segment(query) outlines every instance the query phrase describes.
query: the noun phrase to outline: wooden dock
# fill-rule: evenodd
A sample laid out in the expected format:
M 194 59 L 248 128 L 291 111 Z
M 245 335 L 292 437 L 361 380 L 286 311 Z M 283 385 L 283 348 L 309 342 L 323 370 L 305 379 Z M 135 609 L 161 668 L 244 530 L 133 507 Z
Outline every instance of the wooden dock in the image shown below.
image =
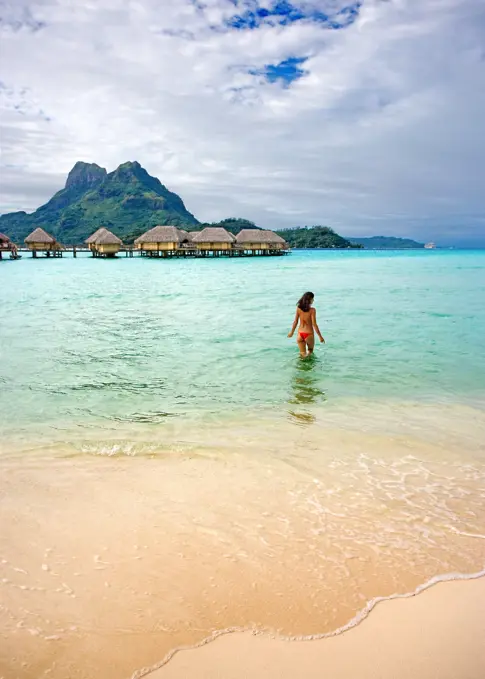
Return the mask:
M 172 250 L 140 250 L 139 253 L 141 257 L 184 258 L 188 257 L 197 258 L 220 257 L 240 257 L 269 256 L 280 256 L 290 253 L 289 249 L 269 249 L 254 251 L 245 249 L 244 246 L 234 245 L 229 249 L 202 249 L 190 244 L 184 244 L 177 248 Z
M 78 254 L 89 254 L 94 258 L 103 256 L 94 251 L 90 250 L 90 248 L 83 245 L 80 246 L 63 246 L 62 248 L 54 250 L 32 250 L 25 246 L 16 248 L 18 253 L 29 253 L 34 258 L 40 257 L 55 258 L 61 258 L 66 254 L 71 254 L 75 259 Z M 132 257 L 137 250 L 129 245 L 120 249 L 120 253 L 124 253 L 126 257 Z
M 235 245 L 230 249 L 220 250 L 200 249 L 194 246 L 188 246 L 184 245 L 173 250 L 155 250 L 145 251 L 133 246 L 122 246 L 119 251 L 118 255 L 127 257 L 162 258 L 164 259 L 179 258 L 240 257 L 259 257 L 282 256 L 290 253 L 290 249 L 261 250 L 253 251 L 245 250 L 244 246 Z M 64 246 L 55 250 L 32 250 L 25 246 L 16 248 L 18 253 L 30 253 L 33 258 L 41 257 L 54 258 L 61 258 L 68 253 L 75 259 L 78 254 L 88 254 L 95 258 L 104 258 L 105 256 L 93 251 L 88 247 L 84 245 L 72 245 L 70 246 Z M 4 254 L 8 254 L 8 250 L 3 250 Z

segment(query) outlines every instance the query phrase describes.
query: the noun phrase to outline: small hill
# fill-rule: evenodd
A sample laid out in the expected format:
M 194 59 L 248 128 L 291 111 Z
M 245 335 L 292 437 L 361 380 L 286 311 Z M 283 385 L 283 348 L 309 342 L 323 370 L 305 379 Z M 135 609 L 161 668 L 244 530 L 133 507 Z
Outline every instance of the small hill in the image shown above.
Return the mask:
M 254 229 L 261 230 L 261 227 L 256 226 L 252 221 L 242 218 L 238 218 L 230 217 L 217 222 L 211 223 L 203 223 L 194 228 L 198 230 L 207 227 L 222 227 L 237 236 L 241 230 L 246 229 Z
M 287 241 L 290 247 L 298 249 L 331 249 L 336 248 L 340 249 L 353 248 L 359 249 L 363 246 L 351 242 L 333 231 L 331 228 L 323 226 L 313 226 L 280 230 L 276 232 Z
M 366 249 L 415 249 L 424 248 L 424 244 L 415 241 L 411 239 L 395 237 L 375 236 L 376 237 L 360 238 L 350 238 L 351 242 L 362 246 Z
M 0 216 L 0 230 L 6 232 L 12 240 L 20 242 L 34 229 L 40 226 L 64 243 L 80 243 L 98 228 L 102 226 L 115 231 L 118 236 L 123 239 L 135 230 L 142 232 L 153 226 L 168 224 L 188 227 L 197 225 L 198 221 L 186 208 L 181 198 L 166 188 L 157 178 L 153 177 L 137 162 L 128 162 L 121 165 L 113 172 L 108 174 L 106 170 L 95 164 L 77 162 L 69 174 L 64 188 L 58 192 L 44 205 L 31 214 L 24 212 L 11 213 Z

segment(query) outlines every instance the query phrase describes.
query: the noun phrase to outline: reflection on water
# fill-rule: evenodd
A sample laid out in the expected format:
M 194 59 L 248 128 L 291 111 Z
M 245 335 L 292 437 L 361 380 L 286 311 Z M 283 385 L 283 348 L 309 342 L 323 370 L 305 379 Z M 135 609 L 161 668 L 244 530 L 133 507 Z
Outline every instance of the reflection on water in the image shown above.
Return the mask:
M 302 424 L 312 424 L 315 420 L 315 415 L 309 410 L 305 410 L 304 406 L 311 406 L 322 402 L 326 400 L 326 394 L 320 387 L 321 376 L 319 368 L 320 363 L 317 356 L 313 355 L 305 360 L 297 360 L 296 367 L 292 376 L 290 397 L 288 401 L 289 405 L 303 406 L 303 408 L 298 410 L 290 409 L 288 412 L 290 418 Z

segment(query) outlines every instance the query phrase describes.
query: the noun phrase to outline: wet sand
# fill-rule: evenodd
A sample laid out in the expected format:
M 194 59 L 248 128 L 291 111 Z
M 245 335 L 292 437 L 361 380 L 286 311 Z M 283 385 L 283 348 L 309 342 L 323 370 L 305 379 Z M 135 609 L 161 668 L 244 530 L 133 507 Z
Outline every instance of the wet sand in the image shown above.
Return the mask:
M 228 634 L 198 648 L 179 652 L 163 667 L 146 675 L 151 679 L 264 679 L 274 677 L 281 679 L 320 679 L 327 677 L 333 679 L 465 679 L 483 679 L 485 672 L 485 577 L 475 580 L 440 583 L 413 597 L 380 602 L 362 623 L 340 635 L 320 640 L 304 641 L 289 641 L 248 633 Z
M 317 419 L 310 428 L 269 421 L 230 423 L 224 429 L 206 428 L 206 442 L 199 431 L 188 431 L 179 445 L 168 437 L 157 443 L 161 430 L 143 430 L 144 438 L 128 440 L 122 430 L 111 441 L 90 440 L 76 447 L 64 443 L 51 447 L 16 448 L 0 444 L 0 679 L 127 679 L 143 667 L 154 667 L 176 648 L 194 646 L 218 631 L 231 628 L 264 630 L 284 637 L 330 634 L 352 620 L 372 599 L 412 591 L 436 576 L 450 573 L 477 574 L 485 565 L 485 497 L 482 443 L 485 421 L 482 415 L 462 409 L 446 410 L 433 430 L 440 435 L 433 440 L 415 418 L 411 432 L 345 431 Z

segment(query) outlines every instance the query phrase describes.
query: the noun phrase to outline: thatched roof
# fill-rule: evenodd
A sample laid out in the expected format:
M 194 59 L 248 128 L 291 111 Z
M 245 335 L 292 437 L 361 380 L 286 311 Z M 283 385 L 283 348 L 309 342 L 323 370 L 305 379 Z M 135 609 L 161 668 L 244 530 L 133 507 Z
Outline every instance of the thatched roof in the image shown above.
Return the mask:
M 236 238 L 223 227 L 205 227 L 201 232 L 196 232 L 192 239 L 192 242 L 197 243 L 209 243 L 213 242 L 222 243 L 233 243 Z
M 0 243 L 7 244 L 5 243 L 10 243 L 10 238 L 6 235 L 0 232 Z
M 104 229 L 104 233 L 100 234 L 95 241 L 95 245 L 122 245 L 122 240 L 109 230 Z
M 187 241 L 191 242 L 194 234 L 178 228 L 180 236 L 180 242 Z
M 103 234 L 109 231 L 104 227 L 100 227 L 102 228 L 97 229 L 92 235 L 85 240 L 85 243 L 89 245 L 95 243 L 98 238 Z
M 135 240 L 135 244 L 154 243 L 179 243 L 181 239 L 179 230 L 174 226 L 156 226 L 143 234 Z
M 38 227 L 29 235 L 25 239 L 25 243 L 31 243 L 54 244 L 57 240 L 49 234 L 42 228 Z
M 238 244 L 254 243 L 275 244 L 286 244 L 285 240 L 273 231 L 269 230 L 249 229 L 242 229 L 235 239 Z

